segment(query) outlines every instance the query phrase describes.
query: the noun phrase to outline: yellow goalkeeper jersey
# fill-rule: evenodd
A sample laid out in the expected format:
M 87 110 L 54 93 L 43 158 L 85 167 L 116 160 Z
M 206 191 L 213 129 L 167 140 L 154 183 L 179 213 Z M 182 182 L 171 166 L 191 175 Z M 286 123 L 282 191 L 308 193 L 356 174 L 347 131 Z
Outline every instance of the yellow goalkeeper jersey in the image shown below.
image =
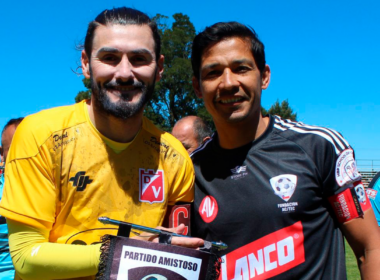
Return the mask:
M 106 226 L 97 221 L 98 217 L 105 216 L 115 219 L 152 227 L 162 224 L 167 206 L 180 202 L 191 202 L 193 198 L 194 171 L 190 158 L 180 142 L 171 135 L 156 128 L 148 119 L 144 118 L 141 130 L 127 148 L 118 154 L 107 145 L 86 117 L 86 105 L 82 102 L 71 106 L 49 109 L 27 117 L 19 126 L 14 136 L 5 175 L 6 186 L 0 206 L 0 214 L 8 218 L 25 224 L 50 230 L 50 242 L 73 244 L 92 244 L 98 242 L 103 234 L 116 234 L 115 226 Z

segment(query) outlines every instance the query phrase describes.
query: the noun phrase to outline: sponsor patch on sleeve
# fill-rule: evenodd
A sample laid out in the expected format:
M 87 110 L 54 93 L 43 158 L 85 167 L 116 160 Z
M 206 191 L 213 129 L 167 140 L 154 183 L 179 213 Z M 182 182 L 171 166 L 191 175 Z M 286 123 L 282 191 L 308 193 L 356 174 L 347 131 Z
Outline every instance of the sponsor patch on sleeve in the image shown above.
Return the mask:
M 337 218 L 340 223 L 344 223 L 353 219 L 363 216 L 363 211 L 356 193 L 356 190 L 353 188 L 348 188 L 340 193 L 329 197 L 328 200 L 332 206 L 334 210 L 335 214 Z
M 378 192 L 376 190 L 367 188 L 366 191 L 367 197 L 372 200 L 375 200 L 376 196 Z
M 185 235 L 189 235 L 190 222 L 191 218 L 190 217 L 190 211 L 191 207 L 190 204 L 184 204 L 182 205 L 175 205 L 171 207 L 169 217 L 169 228 L 177 227 L 181 224 L 185 224 L 185 231 L 181 234 Z M 169 212 L 169 207 L 168 210 Z
M 345 149 L 339 156 L 336 162 L 335 175 L 336 180 L 339 186 L 343 186 L 350 183 L 357 181 L 361 178 L 361 176 L 357 169 L 356 162 L 354 158 L 353 150 L 351 149 Z
M 364 212 L 370 208 L 371 208 L 371 204 L 367 195 L 364 187 L 361 181 L 357 181 L 359 182 L 355 182 L 354 185 L 355 191 L 359 201 L 361 207 L 363 212 Z

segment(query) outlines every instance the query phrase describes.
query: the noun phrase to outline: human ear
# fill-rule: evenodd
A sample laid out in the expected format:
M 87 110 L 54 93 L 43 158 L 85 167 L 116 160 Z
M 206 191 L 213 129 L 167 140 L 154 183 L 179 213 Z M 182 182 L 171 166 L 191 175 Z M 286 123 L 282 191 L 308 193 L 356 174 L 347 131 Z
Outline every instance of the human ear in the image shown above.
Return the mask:
M 271 73 L 269 65 L 265 65 L 264 71 L 263 72 L 261 76 L 262 82 L 261 88 L 264 89 L 265 89 L 269 86 Z
M 161 80 L 163 72 L 164 72 L 164 57 L 162 54 L 157 62 L 157 69 L 156 78 L 156 82 Z
M 82 72 L 85 77 L 85 78 L 89 79 L 90 77 L 90 66 L 89 59 L 85 51 L 86 50 L 82 50 L 81 57 L 81 62 Z
M 202 98 L 202 96 L 203 96 L 200 88 L 199 81 L 194 75 L 192 78 L 192 82 L 193 88 L 195 93 L 198 98 Z

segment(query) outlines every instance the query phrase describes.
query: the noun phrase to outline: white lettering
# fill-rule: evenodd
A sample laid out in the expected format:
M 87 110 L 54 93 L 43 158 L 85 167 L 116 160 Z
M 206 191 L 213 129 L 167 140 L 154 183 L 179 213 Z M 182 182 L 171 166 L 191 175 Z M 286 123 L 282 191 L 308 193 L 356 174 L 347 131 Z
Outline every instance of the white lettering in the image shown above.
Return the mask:
M 237 260 L 236 259 L 235 268 L 235 275 L 233 280 L 249 280 L 248 267 L 247 257 L 245 256 L 241 258 Z
M 343 194 L 340 194 L 338 197 L 339 203 L 340 201 L 341 208 L 343 212 L 345 218 L 348 219 L 349 219 L 351 215 L 350 216 L 350 211 L 348 207 L 347 203 Z
M 260 275 L 277 268 L 278 266 L 282 266 L 287 264 L 295 260 L 295 251 L 294 240 L 292 236 L 289 237 L 267 246 L 262 249 L 257 250 L 256 254 L 252 252 L 245 256 L 235 261 L 235 272 L 233 280 L 241 280 L 252 279 Z M 224 277 L 225 271 L 222 274 L 222 279 L 224 280 L 223 275 Z M 270 258 L 272 253 L 272 259 Z
M 211 217 L 214 211 L 215 205 L 211 200 L 209 197 L 207 197 L 203 205 L 202 211 L 202 215 L 205 212 L 207 217 Z
M 154 194 L 155 198 L 157 199 L 158 196 L 161 189 L 161 187 L 157 188 L 159 189 L 157 191 L 155 186 L 152 186 L 152 187 Z
M 271 262 L 270 257 L 270 253 L 276 251 L 276 247 L 275 244 L 272 244 L 265 247 L 264 248 L 264 252 L 265 266 L 265 270 L 266 272 L 274 269 L 277 268 L 277 261 Z
M 294 246 L 294 242 L 292 237 L 290 236 L 278 242 L 277 245 L 278 262 L 280 266 L 284 265 L 294 260 L 295 259 Z
M 261 249 L 257 251 L 257 257 L 258 257 L 257 259 L 253 253 L 252 253 L 248 255 L 249 264 L 250 272 L 250 278 L 255 277 L 256 274 L 255 271 L 257 272 L 257 275 L 264 273 L 264 265 L 263 254 L 262 249 Z

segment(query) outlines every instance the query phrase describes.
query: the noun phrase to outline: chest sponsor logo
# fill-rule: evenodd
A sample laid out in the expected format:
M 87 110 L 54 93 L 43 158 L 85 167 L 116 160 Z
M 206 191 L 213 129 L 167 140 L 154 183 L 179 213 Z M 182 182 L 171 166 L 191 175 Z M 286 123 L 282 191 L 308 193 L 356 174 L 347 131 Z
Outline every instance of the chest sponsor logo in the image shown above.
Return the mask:
M 155 171 L 151 169 L 146 170 L 139 168 L 139 200 L 142 202 L 149 202 L 150 204 L 155 203 L 160 203 L 164 201 L 164 174 L 163 170 L 159 170 Z
M 285 201 L 287 202 L 292 196 L 294 194 L 297 184 L 297 176 L 292 174 L 283 174 L 277 176 L 270 179 L 270 183 L 275 194 Z
M 231 179 L 236 180 L 244 177 L 248 175 L 248 173 L 246 171 L 246 166 L 236 166 L 235 168 L 231 169 L 231 171 L 233 174 L 231 177 Z
M 303 227 L 301 221 L 297 223 L 267 235 L 255 241 L 233 251 L 222 257 L 221 274 L 219 280 L 248 280 L 253 279 L 258 280 L 270 278 L 285 272 L 305 262 Z
M 93 180 L 91 180 L 89 176 L 86 176 L 84 171 L 79 171 L 81 172 L 77 172 L 76 175 L 70 178 L 69 181 L 73 183 L 73 187 L 76 187 L 77 191 L 83 191 L 86 189 L 87 185 L 93 182 Z
M 53 135 L 54 142 L 54 146 L 53 148 L 54 152 L 63 147 L 67 145 L 77 139 L 75 137 L 71 137 L 69 136 L 67 130 L 66 132 L 61 134 L 57 134 Z
M 218 206 L 217 202 L 215 198 L 211 196 L 206 196 L 202 201 L 200 205 L 198 210 L 200 215 L 204 222 L 209 223 L 213 221 L 216 217 L 218 212 Z
M 165 153 L 166 153 L 169 148 L 170 147 L 166 144 L 162 142 L 160 142 L 160 140 L 155 137 L 152 136 L 149 140 L 144 138 L 143 143 L 149 146 L 158 152 Z
M 339 186 L 343 186 L 354 181 L 360 180 L 361 176 L 357 169 L 356 163 L 353 154 L 353 150 L 351 149 L 346 149 L 341 153 L 336 162 L 335 175 L 336 180 Z
M 376 196 L 378 192 L 375 190 L 367 188 L 366 191 L 367 195 L 369 198 L 370 199 L 375 200 Z

